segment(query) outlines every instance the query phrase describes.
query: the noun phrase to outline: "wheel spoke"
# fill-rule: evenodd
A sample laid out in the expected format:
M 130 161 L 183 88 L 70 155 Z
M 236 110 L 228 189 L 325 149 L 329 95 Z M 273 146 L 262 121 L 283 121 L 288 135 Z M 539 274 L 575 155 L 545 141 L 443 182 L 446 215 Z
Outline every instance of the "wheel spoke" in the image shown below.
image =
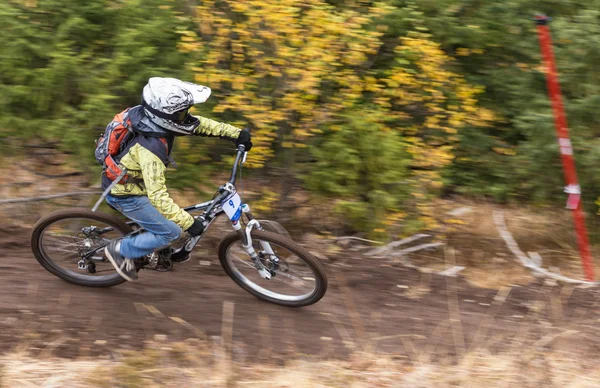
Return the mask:
M 288 268 L 288 271 L 286 272 L 291 272 L 295 273 L 298 277 L 303 279 L 305 278 L 309 278 L 315 275 L 311 272 L 301 271 L 294 269 Z M 313 279 L 314 281 L 314 278 Z
M 77 260 L 77 261 L 81 259 L 81 256 L 76 252 L 74 253 L 70 251 L 68 251 L 68 254 L 64 256 L 62 256 L 62 259 L 65 260 L 69 261 L 72 260 Z
M 303 281 L 304 280 L 289 275 L 285 275 L 279 272 L 278 272 L 276 276 L 272 279 L 275 279 L 276 281 L 283 282 L 292 287 L 299 290 L 305 290 L 307 285 L 308 285 L 307 282 Z M 287 278 L 293 280 L 291 281 L 281 277 L 282 275 Z
M 82 241 L 76 242 L 65 242 L 58 240 L 52 240 L 51 242 L 50 240 L 51 246 L 54 246 L 59 247 L 63 249 L 67 247 L 78 248 L 82 245 Z
M 112 225 L 98 220 L 83 217 L 62 218 L 48 225 L 41 231 L 39 239 L 40 250 L 46 261 L 51 262 L 63 272 L 69 276 L 88 281 L 87 279 L 107 279 L 107 277 L 119 277 L 112 265 L 103 257 L 102 250 L 111 239 L 119 237 L 123 234 Z M 78 265 L 83 253 L 94 254 L 90 261 L 95 267 L 96 271 L 93 273 L 80 269 Z M 107 230 L 101 234 L 95 231 Z
M 255 264 L 250 264 L 248 261 L 244 260 L 237 256 L 235 256 L 235 260 L 236 259 L 245 265 L 251 268 L 255 269 L 257 268 L 253 265 Z

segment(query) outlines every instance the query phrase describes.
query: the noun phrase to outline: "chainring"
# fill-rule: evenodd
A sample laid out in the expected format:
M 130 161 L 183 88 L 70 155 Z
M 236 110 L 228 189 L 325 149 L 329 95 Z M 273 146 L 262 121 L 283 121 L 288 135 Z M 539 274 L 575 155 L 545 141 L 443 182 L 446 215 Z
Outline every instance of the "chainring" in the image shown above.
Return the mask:
M 173 269 L 173 262 L 170 258 L 174 250 L 170 247 L 153 253 L 147 256 L 147 262 L 145 267 L 149 269 L 154 270 L 161 272 L 167 272 Z

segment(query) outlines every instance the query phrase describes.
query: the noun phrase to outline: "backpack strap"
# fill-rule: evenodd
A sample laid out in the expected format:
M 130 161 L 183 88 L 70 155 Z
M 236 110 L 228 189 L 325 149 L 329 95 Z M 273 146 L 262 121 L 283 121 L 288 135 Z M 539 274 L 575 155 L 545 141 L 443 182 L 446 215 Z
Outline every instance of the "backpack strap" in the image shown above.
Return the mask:
M 127 108 L 123 113 L 123 119 L 121 123 L 124 127 L 128 129 L 129 132 L 135 133 L 132 127 L 131 122 L 129 118 L 129 114 L 130 108 Z
M 175 169 L 179 166 L 177 164 L 169 152 L 168 142 L 166 138 L 162 137 L 161 136 L 160 140 L 165 146 L 167 148 L 167 152 L 169 165 L 172 165 Z
M 123 178 L 126 175 L 127 171 L 126 169 L 123 169 L 121 173 L 103 192 L 102 194 L 91 210 L 93 212 L 95 212 L 105 198 L 110 192 Z

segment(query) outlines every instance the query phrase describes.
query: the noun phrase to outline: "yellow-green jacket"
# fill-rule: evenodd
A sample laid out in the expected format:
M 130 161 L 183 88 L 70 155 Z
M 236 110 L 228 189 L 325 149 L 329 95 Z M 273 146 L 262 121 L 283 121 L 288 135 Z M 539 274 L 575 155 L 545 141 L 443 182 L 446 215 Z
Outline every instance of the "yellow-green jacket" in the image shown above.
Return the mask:
M 120 184 L 115 185 L 109 193 L 113 196 L 122 197 L 147 195 L 153 206 L 168 219 L 180 226 L 184 231 L 188 229 L 194 221 L 193 217 L 174 202 L 167 191 L 165 174 L 167 166 L 171 160 L 170 154 L 175 138 L 173 134 L 154 124 L 145 115 L 142 107 L 136 106 L 128 111 L 132 126 L 137 135 L 130 142 L 122 153 L 118 161 L 121 168 L 126 168 L 128 175 L 134 178 L 132 183 Z M 239 136 L 241 129 L 228 124 L 218 122 L 207 118 L 198 117 L 200 124 L 194 134 L 202 136 L 216 136 L 233 140 Z M 109 186 L 111 182 L 107 177 L 103 176 L 103 189 Z

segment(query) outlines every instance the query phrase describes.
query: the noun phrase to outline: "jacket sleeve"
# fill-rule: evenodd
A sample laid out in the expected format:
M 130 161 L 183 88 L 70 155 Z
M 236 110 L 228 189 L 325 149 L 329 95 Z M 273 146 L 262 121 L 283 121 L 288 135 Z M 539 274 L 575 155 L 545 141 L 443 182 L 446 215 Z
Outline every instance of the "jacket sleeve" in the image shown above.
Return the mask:
M 231 125 L 224 123 L 218 122 L 214 120 L 198 116 L 195 117 L 200 121 L 199 126 L 195 129 L 194 134 L 204 136 L 218 137 L 225 138 L 233 140 L 237 139 L 241 131 L 241 129 Z
M 194 217 L 179 207 L 170 196 L 167 191 L 165 174 L 166 167 L 159 157 L 150 151 L 143 147 L 138 147 L 138 159 L 141 169 L 147 195 L 152 205 L 166 218 L 174 222 L 178 225 L 185 231 L 194 223 Z

